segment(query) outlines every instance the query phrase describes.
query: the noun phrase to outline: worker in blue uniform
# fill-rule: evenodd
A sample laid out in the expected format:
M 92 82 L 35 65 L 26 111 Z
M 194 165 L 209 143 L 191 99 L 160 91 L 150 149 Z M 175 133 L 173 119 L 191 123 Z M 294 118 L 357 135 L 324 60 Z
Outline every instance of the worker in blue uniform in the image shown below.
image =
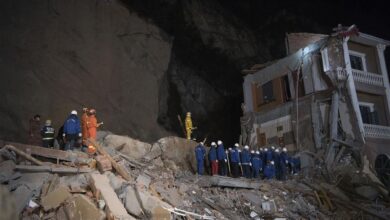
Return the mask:
M 280 179 L 282 180 L 286 180 L 287 178 L 287 169 L 289 161 L 288 159 L 287 148 L 284 147 L 282 150 L 282 152 L 280 154 Z
M 252 167 L 252 177 L 254 178 L 258 178 L 259 176 L 259 174 L 262 169 L 262 161 L 260 157 L 260 152 L 258 151 L 256 151 L 254 155 L 251 159 Z
M 206 151 L 203 142 L 200 142 L 195 148 L 195 154 L 197 162 L 197 171 L 198 175 L 203 175 L 204 173 L 204 162 Z
M 269 161 L 264 169 L 264 175 L 265 179 L 273 179 L 275 176 L 275 170 L 274 161 L 270 161 L 270 163 Z
M 244 148 L 244 149 L 241 154 L 241 161 L 243 172 L 244 177 L 249 178 L 250 178 L 250 164 L 251 166 L 250 157 L 249 147 L 247 144 Z
M 219 169 L 219 175 L 224 176 L 228 175 L 227 174 L 227 156 L 222 141 L 218 140 L 217 145 L 218 145 L 217 150 L 217 154 Z
M 231 163 L 232 175 L 235 179 L 236 178 L 240 176 L 240 169 L 239 167 L 241 164 L 239 153 L 238 149 L 239 145 L 237 142 L 231 150 L 230 153 L 231 157 L 230 158 Z

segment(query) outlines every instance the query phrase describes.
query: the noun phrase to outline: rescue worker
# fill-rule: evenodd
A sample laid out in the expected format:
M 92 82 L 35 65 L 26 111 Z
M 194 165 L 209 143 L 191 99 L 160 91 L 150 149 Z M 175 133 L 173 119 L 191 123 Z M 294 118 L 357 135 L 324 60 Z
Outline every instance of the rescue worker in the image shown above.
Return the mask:
M 240 170 L 239 166 L 241 165 L 239 153 L 238 149 L 239 145 L 240 144 L 236 143 L 230 152 L 231 154 L 231 164 L 232 174 L 234 178 L 240 177 L 239 176 Z
M 257 178 L 259 177 L 259 173 L 262 169 L 262 161 L 260 157 L 260 152 L 258 151 L 256 151 L 254 155 L 251 159 L 252 167 L 252 176 L 253 178 Z
M 211 174 L 213 175 L 217 175 L 218 173 L 218 166 L 217 153 L 216 144 L 217 143 L 213 142 L 211 143 L 211 147 L 209 151 L 209 160 L 211 164 Z
M 274 161 L 269 161 L 264 169 L 264 175 L 265 179 L 273 179 L 275 176 L 275 172 Z
M 94 109 L 90 109 L 88 113 L 87 127 L 88 131 L 88 138 L 95 140 L 96 139 L 97 129 L 99 127 L 103 124 L 103 122 L 97 123 L 96 114 L 96 110 Z
M 267 160 L 266 156 L 268 149 L 269 148 L 264 148 L 264 150 L 262 154 L 262 158 L 261 158 L 263 162 L 263 167 L 264 169 L 267 164 Z
M 54 146 L 55 129 L 53 128 L 51 124 L 51 120 L 46 120 L 45 125 L 41 130 L 42 142 L 42 146 L 48 148 L 53 148 Z
M 195 147 L 195 154 L 197 162 L 197 171 L 198 175 L 203 175 L 204 173 L 204 160 L 206 152 L 205 148 L 202 141 Z
M 191 138 L 192 131 L 194 128 L 192 124 L 191 113 L 189 112 L 187 112 L 185 122 L 185 126 L 187 138 L 189 141 Z
M 79 118 L 77 116 L 77 112 L 76 110 L 72 110 L 71 113 L 67 119 L 64 124 L 63 135 L 63 136 L 65 139 L 65 146 L 64 150 L 73 150 L 78 139 L 79 138 L 81 138 L 82 134 L 81 135 L 81 130 Z
M 273 160 L 275 165 L 275 174 L 277 179 L 279 180 L 281 179 L 280 172 L 280 157 L 279 148 L 275 149 L 273 156 Z
M 227 161 L 227 155 L 226 155 L 222 141 L 218 140 L 217 145 L 218 143 L 217 150 L 217 156 L 219 164 L 218 165 L 219 171 L 219 175 L 224 176 L 228 175 L 227 174 L 227 169 L 226 165 Z
M 42 142 L 41 139 L 41 132 L 40 134 L 41 128 L 40 115 L 36 114 L 33 118 L 29 120 L 29 135 L 28 142 L 31 146 L 32 145 L 40 146 Z
M 273 151 L 271 150 L 267 150 L 265 151 L 265 155 L 266 163 L 267 163 L 273 160 Z
M 243 172 L 244 177 L 249 178 L 250 178 L 250 164 L 251 166 L 250 157 L 249 146 L 247 145 L 245 145 L 244 149 L 241 154 L 241 161 Z
M 83 113 L 81 117 L 81 121 L 82 137 L 82 144 L 83 148 L 87 148 L 85 147 L 89 146 L 86 140 L 89 138 L 88 135 L 88 130 L 87 126 L 88 118 L 88 108 L 84 107 L 83 109 Z
M 287 150 L 285 147 L 282 150 L 281 154 L 280 152 L 280 179 L 282 180 L 286 180 L 287 169 L 288 163 L 288 157 Z

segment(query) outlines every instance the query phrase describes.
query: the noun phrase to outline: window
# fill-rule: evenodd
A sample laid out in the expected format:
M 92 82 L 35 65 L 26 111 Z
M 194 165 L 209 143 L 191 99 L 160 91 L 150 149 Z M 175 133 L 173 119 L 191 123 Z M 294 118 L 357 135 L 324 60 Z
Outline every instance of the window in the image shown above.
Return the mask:
M 270 102 L 274 100 L 275 100 L 274 95 L 273 89 L 273 85 L 272 81 L 270 81 L 268 82 L 263 85 L 262 86 L 263 102 L 265 104 Z
M 350 55 L 349 54 L 350 60 L 351 68 L 356 70 L 367 71 L 366 69 L 366 65 L 365 54 L 353 51 L 349 51 Z
M 378 124 L 378 115 L 374 108 L 374 104 L 373 103 L 361 102 L 360 101 L 359 106 L 363 123 L 368 124 Z

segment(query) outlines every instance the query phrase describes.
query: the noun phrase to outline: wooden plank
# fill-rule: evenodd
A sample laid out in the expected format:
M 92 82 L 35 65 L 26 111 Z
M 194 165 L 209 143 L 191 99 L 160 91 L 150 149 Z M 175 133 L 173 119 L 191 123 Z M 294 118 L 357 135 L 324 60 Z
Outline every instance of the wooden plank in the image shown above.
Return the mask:
M 21 150 L 18 149 L 11 145 L 6 145 L 3 147 L 9 150 L 13 151 L 24 158 L 34 163 L 35 164 L 39 165 L 43 165 L 43 162 L 40 161 L 27 154 Z
M 19 143 L 9 142 L 3 142 L 6 144 L 11 145 L 18 149 L 22 151 L 27 152 L 27 148 L 31 151 L 31 154 L 48 158 L 64 160 L 65 161 L 70 161 L 74 160 L 74 157 L 86 159 L 88 158 L 88 155 L 82 152 L 79 152 L 75 151 L 71 153 L 66 151 L 59 150 L 47 148 L 36 146 L 23 144 Z
M 217 186 L 228 187 L 237 188 L 256 189 L 260 189 L 261 185 L 260 181 L 256 180 L 251 180 L 243 178 L 234 178 L 219 176 L 213 176 L 209 179 L 211 186 Z
M 64 167 L 55 167 L 47 165 L 40 166 L 24 165 L 16 165 L 15 169 L 24 172 L 47 172 L 63 174 L 70 174 L 85 173 L 92 172 L 93 170 L 89 168 L 84 168 Z
M 87 141 L 95 147 L 99 153 L 105 156 L 111 161 L 112 165 L 119 175 L 120 174 L 125 180 L 129 181 L 132 180 L 132 179 L 128 172 L 112 158 L 106 151 L 102 146 L 95 141 L 91 139 L 87 139 Z

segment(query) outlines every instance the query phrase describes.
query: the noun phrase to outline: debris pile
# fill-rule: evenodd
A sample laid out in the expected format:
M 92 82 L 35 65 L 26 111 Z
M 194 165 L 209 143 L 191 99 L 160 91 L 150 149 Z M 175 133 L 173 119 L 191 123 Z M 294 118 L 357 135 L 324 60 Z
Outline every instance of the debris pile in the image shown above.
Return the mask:
M 390 213 L 387 192 L 373 184 L 365 174 L 356 170 L 351 167 L 332 184 L 319 176 L 304 177 L 300 175 L 292 176 L 286 181 L 234 178 L 218 176 L 199 176 L 194 174 L 195 167 L 194 148 L 197 143 L 177 137 L 165 137 L 153 144 L 148 144 L 126 137 L 106 133 L 96 142 L 91 141 L 99 152 L 92 157 L 79 151 L 63 151 L 7 142 L 1 144 L 0 175 L 1 213 L 9 219 L 16 219 L 18 215 L 23 219 L 330 219 L 339 218 L 356 219 L 390 219 Z

